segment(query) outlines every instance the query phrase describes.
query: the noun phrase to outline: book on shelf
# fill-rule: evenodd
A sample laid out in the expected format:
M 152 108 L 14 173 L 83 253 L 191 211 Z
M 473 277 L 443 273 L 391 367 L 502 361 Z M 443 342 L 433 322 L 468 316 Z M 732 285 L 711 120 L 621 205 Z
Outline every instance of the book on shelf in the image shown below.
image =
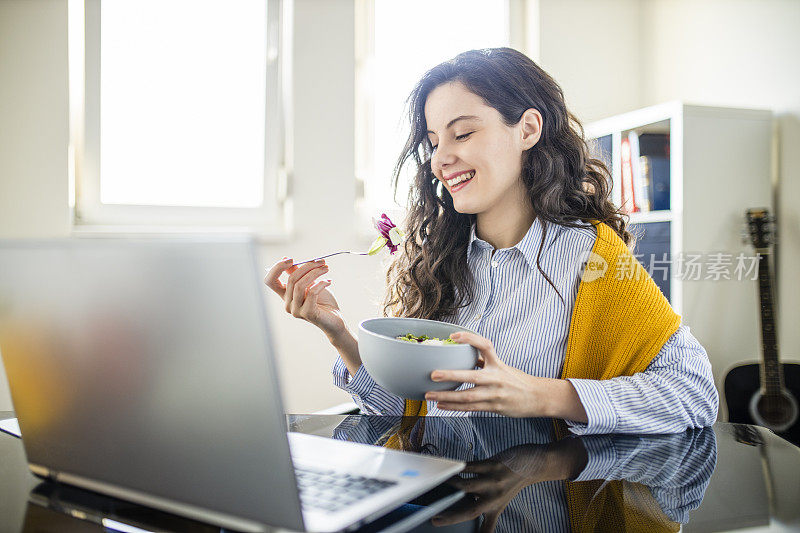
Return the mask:
M 648 156 L 640 156 L 638 159 L 639 163 L 637 173 L 640 186 L 642 202 L 646 208 L 642 208 L 641 211 L 649 211 L 654 210 L 652 185 L 650 163 Z
M 651 210 L 651 205 L 646 184 L 644 183 L 643 174 L 640 167 L 640 146 L 638 134 L 634 131 L 628 132 L 628 139 L 630 147 L 630 160 L 632 181 L 635 209 L 636 212 L 646 212 Z
M 627 213 L 670 210 L 670 174 L 669 151 L 669 133 L 643 133 L 639 134 L 635 131 L 630 131 L 621 139 L 621 208 Z
M 669 157 L 670 153 L 670 135 L 667 133 L 643 133 L 638 136 L 640 151 L 640 155 L 654 156 Z
M 637 211 L 633 179 L 632 156 L 629 136 L 621 140 L 621 207 L 624 213 L 631 213 Z
M 650 181 L 650 188 L 649 197 L 652 210 L 670 210 L 670 135 L 666 133 L 644 133 L 639 135 L 640 164 L 644 158 L 644 165 L 647 169 L 647 175 L 643 172 L 643 181 Z
M 645 181 L 649 181 L 650 185 L 649 192 L 651 204 L 654 211 L 665 210 L 670 210 L 670 164 L 669 157 L 661 156 L 640 156 L 641 167 L 646 174 Z

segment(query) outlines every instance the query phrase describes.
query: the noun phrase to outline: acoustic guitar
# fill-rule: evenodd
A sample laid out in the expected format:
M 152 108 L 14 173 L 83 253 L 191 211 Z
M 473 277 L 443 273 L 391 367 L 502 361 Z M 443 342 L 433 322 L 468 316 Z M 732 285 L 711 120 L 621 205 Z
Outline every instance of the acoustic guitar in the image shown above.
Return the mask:
M 728 408 L 728 417 L 730 422 L 759 425 L 767 428 L 796 445 L 800 446 L 800 424 L 798 420 L 798 398 L 800 394 L 800 363 L 780 363 L 779 358 L 775 320 L 772 277 L 770 265 L 770 246 L 774 239 L 774 217 L 770 216 L 767 209 L 748 209 L 746 215 L 749 239 L 759 257 L 758 268 L 758 289 L 760 304 L 760 311 L 762 358 L 760 363 L 738 365 L 730 370 L 724 379 L 724 392 Z

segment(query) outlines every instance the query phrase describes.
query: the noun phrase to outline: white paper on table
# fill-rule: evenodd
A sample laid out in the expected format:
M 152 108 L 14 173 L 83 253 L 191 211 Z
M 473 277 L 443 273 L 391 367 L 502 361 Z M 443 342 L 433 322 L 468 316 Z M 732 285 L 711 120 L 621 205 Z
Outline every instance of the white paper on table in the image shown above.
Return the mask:
M 21 434 L 17 418 L 12 418 L 10 419 L 0 420 L 0 430 L 21 438 Z

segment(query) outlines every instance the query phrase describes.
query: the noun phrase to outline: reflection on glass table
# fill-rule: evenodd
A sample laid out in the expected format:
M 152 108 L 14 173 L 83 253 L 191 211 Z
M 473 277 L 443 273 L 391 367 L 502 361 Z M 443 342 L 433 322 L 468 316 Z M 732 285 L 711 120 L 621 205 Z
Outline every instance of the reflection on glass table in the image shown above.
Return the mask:
M 689 511 L 699 506 L 716 464 L 716 441 L 714 431 L 709 428 L 673 435 L 612 435 L 556 438 L 568 433 L 548 419 L 525 420 L 467 417 L 413 419 L 362 417 L 356 416 L 342 421 L 332 434 L 336 438 L 354 440 L 459 459 L 468 462 L 466 470 L 450 482 L 469 496 L 432 520 L 434 525 L 446 525 L 472 520 L 478 520 L 482 531 L 554 530 L 559 531 L 618 531 L 622 530 L 675 531 L 689 519 Z
M 449 485 L 468 494 L 450 507 L 436 509 L 434 519 L 419 525 L 400 525 L 401 518 L 434 511 L 436 498 L 414 502 L 395 511 L 391 518 L 363 532 L 400 531 L 455 533 L 498 531 L 677 531 L 728 531 L 754 527 L 759 531 L 800 531 L 800 449 L 761 428 L 726 423 L 674 435 L 636 435 L 570 436 L 553 420 L 462 417 L 403 418 L 353 415 L 349 416 L 288 415 L 289 430 L 465 460 L 469 465 L 461 475 L 450 480 Z M 0 434 L 0 531 L 107 531 L 130 525 L 144 531 L 221 531 L 214 527 L 135 504 L 48 482 L 40 483 L 28 471 L 20 440 L 5 433 Z
M 496 531 L 511 531 L 526 527 L 566 531 L 570 522 L 573 530 L 583 531 L 625 521 L 624 529 L 643 527 L 690 532 L 732 531 L 754 526 L 760 531 L 800 531 L 800 449 L 763 428 L 719 422 L 710 428 L 673 435 L 619 435 L 568 437 L 562 442 L 556 438 L 562 435 L 551 420 L 537 419 L 521 420 L 498 418 L 413 418 L 356 416 L 318 417 L 294 415 L 290 417 L 291 429 L 384 446 L 394 438 L 404 449 L 462 459 L 470 464 L 459 485 L 468 489 L 472 482 L 471 504 L 467 498 L 440 516 L 441 524 L 471 517 L 480 525 L 497 521 Z M 488 480 L 503 478 L 505 491 Z M 586 455 L 581 459 L 579 443 Z M 563 481 L 546 480 L 550 476 Z

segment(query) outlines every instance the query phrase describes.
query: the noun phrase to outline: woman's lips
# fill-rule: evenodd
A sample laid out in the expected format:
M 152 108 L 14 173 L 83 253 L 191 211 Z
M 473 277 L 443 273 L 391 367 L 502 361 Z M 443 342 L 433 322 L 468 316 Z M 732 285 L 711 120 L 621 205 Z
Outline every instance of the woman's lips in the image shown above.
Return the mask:
M 466 181 L 459 183 L 451 188 L 450 190 L 451 194 L 456 192 L 462 189 L 470 184 L 475 178 L 474 177 Z

